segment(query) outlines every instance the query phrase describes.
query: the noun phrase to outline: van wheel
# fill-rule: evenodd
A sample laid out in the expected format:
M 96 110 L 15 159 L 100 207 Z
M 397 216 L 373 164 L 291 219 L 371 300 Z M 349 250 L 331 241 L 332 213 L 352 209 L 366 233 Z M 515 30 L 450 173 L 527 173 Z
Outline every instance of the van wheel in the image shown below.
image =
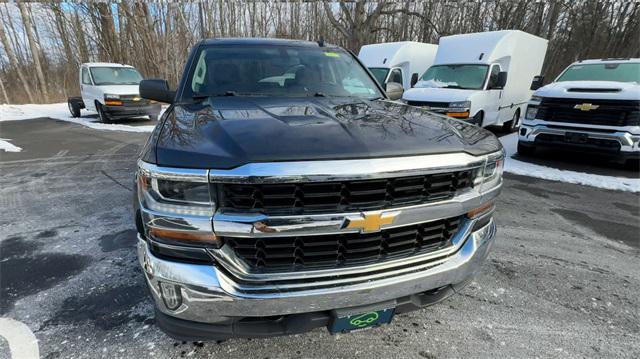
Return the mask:
M 96 102 L 96 110 L 98 114 L 99 120 L 102 123 L 108 123 L 110 120 L 108 116 L 104 111 L 101 104 L 98 102 Z
M 520 111 L 521 110 L 517 109 L 514 114 L 511 120 L 503 124 L 503 131 L 508 133 L 512 133 L 516 131 L 520 126 L 519 120 L 520 116 Z
M 480 111 L 475 115 L 473 116 L 470 122 L 471 123 L 476 125 L 480 127 L 482 127 L 483 121 L 483 113 L 484 112 Z
M 80 117 L 81 114 L 80 109 L 78 105 L 72 101 L 69 100 L 68 103 L 68 107 L 72 117 L 75 118 Z

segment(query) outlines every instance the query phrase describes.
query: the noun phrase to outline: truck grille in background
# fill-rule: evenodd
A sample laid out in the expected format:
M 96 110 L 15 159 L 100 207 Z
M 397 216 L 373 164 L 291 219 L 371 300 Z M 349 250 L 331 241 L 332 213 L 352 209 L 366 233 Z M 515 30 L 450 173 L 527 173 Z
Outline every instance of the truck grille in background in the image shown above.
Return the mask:
M 420 106 L 418 107 L 426 106 L 436 108 L 448 108 L 450 103 L 446 102 L 439 102 L 419 101 L 407 101 L 407 104 L 413 106 Z
M 254 269 L 265 271 L 291 271 L 317 269 L 340 266 L 361 265 L 436 251 L 450 246 L 452 237 L 457 233 L 461 222 L 461 217 L 454 217 L 405 227 L 383 230 L 377 233 L 365 234 L 349 234 L 314 236 L 255 238 L 223 238 L 226 244 L 233 248 L 237 256 L 242 259 Z
M 640 101 L 624 100 L 573 99 L 555 98 L 544 98 L 539 107 L 536 117 L 546 121 L 587 124 L 592 125 L 621 126 L 636 126 L 640 125 Z M 584 103 L 589 103 L 600 107 L 587 111 L 573 108 Z
M 130 107 L 144 106 L 148 105 L 150 102 L 146 99 L 140 98 L 140 96 L 134 95 L 121 95 L 119 99 L 123 101 L 124 106 L 132 106 Z M 137 98 L 140 100 L 135 100 L 133 99 Z
M 331 213 L 364 210 L 372 210 L 450 199 L 457 191 L 472 187 L 472 170 L 396 178 L 349 181 L 272 184 L 235 184 L 223 183 L 219 184 L 219 198 L 222 208 L 261 212 L 267 214 L 297 214 L 317 212 L 327 212 Z

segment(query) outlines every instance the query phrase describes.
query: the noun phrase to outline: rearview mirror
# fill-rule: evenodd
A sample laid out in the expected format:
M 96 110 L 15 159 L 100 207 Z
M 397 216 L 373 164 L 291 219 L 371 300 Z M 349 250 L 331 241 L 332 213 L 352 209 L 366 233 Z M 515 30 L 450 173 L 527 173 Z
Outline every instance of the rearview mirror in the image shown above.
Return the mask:
M 539 88 L 543 87 L 544 77 L 545 76 L 539 75 L 538 76 L 534 76 L 533 80 L 529 89 L 534 91 L 539 89 Z
M 386 93 L 390 100 L 396 100 L 401 99 L 404 91 L 403 87 L 401 84 L 394 82 L 388 82 L 386 85 Z
M 419 80 L 419 76 L 418 73 L 413 73 L 411 78 L 410 85 L 413 88 L 418 81 Z
M 147 99 L 170 104 L 174 102 L 175 95 L 175 91 L 170 91 L 168 83 L 166 80 L 158 79 L 150 79 L 148 80 L 142 80 L 139 85 L 139 92 L 141 97 Z
M 491 89 L 503 89 L 506 84 L 507 78 L 507 72 L 506 72 L 502 71 L 504 72 L 499 72 L 494 83 L 492 84 Z

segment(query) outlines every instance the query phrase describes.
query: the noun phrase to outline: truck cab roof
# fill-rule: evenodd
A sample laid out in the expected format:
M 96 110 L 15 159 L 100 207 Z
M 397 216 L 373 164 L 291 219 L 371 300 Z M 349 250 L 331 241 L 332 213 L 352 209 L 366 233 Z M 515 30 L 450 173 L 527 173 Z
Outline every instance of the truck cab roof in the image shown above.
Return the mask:
M 320 42 L 299 40 L 272 38 L 209 38 L 201 41 L 200 45 L 218 45 L 222 46 L 227 45 L 231 46 L 236 45 L 249 45 L 272 46 L 285 46 L 308 47 L 320 47 Z M 337 46 L 335 45 L 323 42 L 322 47 L 333 48 Z
M 606 58 L 602 59 L 590 59 L 580 60 L 573 63 L 570 65 L 581 64 L 590 64 L 613 63 L 640 63 L 640 58 Z
M 92 62 L 88 63 L 83 63 L 82 66 L 91 67 L 122 67 L 133 68 L 133 66 L 125 64 L 116 63 L 98 62 Z

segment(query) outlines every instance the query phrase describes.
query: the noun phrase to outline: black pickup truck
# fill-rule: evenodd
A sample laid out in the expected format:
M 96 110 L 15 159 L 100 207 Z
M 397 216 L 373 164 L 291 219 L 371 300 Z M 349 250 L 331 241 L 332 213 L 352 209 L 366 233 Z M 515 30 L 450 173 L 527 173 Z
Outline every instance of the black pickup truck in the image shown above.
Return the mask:
M 197 340 L 284 335 L 326 326 L 333 334 L 389 323 L 394 315 L 439 302 L 468 284 L 489 252 L 496 230 L 493 218 L 494 200 L 501 190 L 504 150 L 495 136 L 481 128 L 390 100 L 387 93 L 397 95 L 397 85 L 387 85 L 386 92 L 351 52 L 322 43 L 272 39 L 208 39 L 193 47 L 177 91 L 171 91 L 164 80 L 144 80 L 140 85 L 141 97 L 171 104 L 144 147 L 138 161 L 134 205 L 138 236 L 138 257 L 156 306 L 156 324 L 174 338 Z

